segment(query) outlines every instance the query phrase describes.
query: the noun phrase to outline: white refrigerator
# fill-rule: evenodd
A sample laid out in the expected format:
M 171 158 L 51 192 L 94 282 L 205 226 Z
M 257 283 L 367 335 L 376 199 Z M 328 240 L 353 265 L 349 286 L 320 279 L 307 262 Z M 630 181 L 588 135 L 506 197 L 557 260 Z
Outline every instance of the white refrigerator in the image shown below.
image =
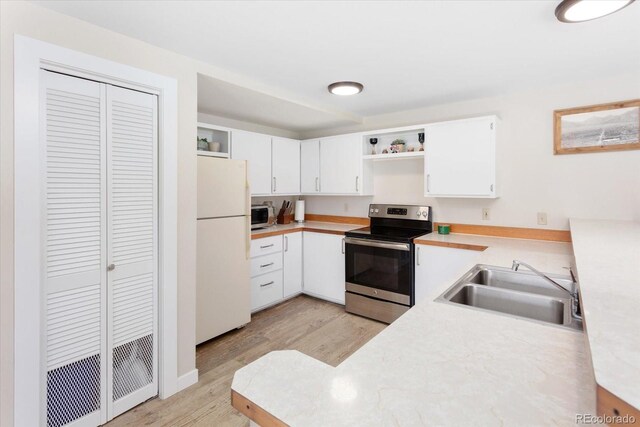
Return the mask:
M 247 175 L 247 166 L 245 161 L 223 159 L 205 156 L 198 156 L 197 211 L 197 250 L 196 339 L 197 344 L 249 323 L 251 310 L 249 253 L 250 249 L 250 194 Z

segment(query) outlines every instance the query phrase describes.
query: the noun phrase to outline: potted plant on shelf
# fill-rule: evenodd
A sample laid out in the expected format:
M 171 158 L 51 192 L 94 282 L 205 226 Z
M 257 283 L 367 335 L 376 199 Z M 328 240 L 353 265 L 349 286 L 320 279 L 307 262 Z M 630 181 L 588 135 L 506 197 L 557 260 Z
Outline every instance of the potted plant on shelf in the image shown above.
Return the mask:
M 400 153 L 405 151 L 406 142 L 402 139 L 396 139 L 391 143 L 390 150 L 393 153 Z
M 200 151 L 208 151 L 209 149 L 208 141 L 207 138 L 203 138 L 197 137 L 197 149 Z

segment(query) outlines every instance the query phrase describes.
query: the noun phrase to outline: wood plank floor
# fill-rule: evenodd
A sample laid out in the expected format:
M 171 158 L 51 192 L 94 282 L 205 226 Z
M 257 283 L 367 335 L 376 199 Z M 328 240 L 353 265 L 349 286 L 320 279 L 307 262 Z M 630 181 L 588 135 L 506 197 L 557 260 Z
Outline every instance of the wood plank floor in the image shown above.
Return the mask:
M 199 371 L 199 382 L 166 400 L 153 399 L 114 419 L 107 426 L 248 426 L 249 420 L 230 406 L 230 388 L 234 372 L 245 365 L 274 350 L 294 349 L 331 365 L 336 366 L 385 328 L 385 324 L 346 313 L 344 307 L 306 296 L 299 296 L 254 315 L 251 322 L 243 329 L 230 332 L 197 347 L 196 356 L 196 365 Z

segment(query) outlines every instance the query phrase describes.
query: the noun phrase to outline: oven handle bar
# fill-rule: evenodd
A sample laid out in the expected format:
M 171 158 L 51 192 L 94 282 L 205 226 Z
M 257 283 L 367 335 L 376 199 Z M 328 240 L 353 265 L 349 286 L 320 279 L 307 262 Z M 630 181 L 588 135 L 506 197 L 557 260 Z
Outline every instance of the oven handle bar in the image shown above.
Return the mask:
M 363 246 L 367 246 L 387 249 L 403 251 L 410 251 L 410 244 L 398 243 L 394 243 L 382 241 L 375 240 L 361 239 L 347 237 L 344 240 L 346 244 L 351 244 Z

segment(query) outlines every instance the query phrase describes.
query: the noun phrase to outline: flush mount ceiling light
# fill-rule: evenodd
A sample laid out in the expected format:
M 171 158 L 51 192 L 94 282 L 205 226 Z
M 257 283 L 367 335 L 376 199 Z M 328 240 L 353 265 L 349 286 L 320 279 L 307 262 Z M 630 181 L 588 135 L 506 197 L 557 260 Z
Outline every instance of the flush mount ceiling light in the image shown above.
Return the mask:
M 563 0 L 557 7 L 555 11 L 555 16 L 559 21 L 567 23 L 574 23 L 587 21 L 599 18 L 613 13 L 631 4 L 635 0 Z
M 330 84 L 328 87 L 329 92 L 336 95 L 345 96 L 354 95 L 359 93 L 363 91 L 363 86 L 361 83 L 349 81 L 342 81 Z

